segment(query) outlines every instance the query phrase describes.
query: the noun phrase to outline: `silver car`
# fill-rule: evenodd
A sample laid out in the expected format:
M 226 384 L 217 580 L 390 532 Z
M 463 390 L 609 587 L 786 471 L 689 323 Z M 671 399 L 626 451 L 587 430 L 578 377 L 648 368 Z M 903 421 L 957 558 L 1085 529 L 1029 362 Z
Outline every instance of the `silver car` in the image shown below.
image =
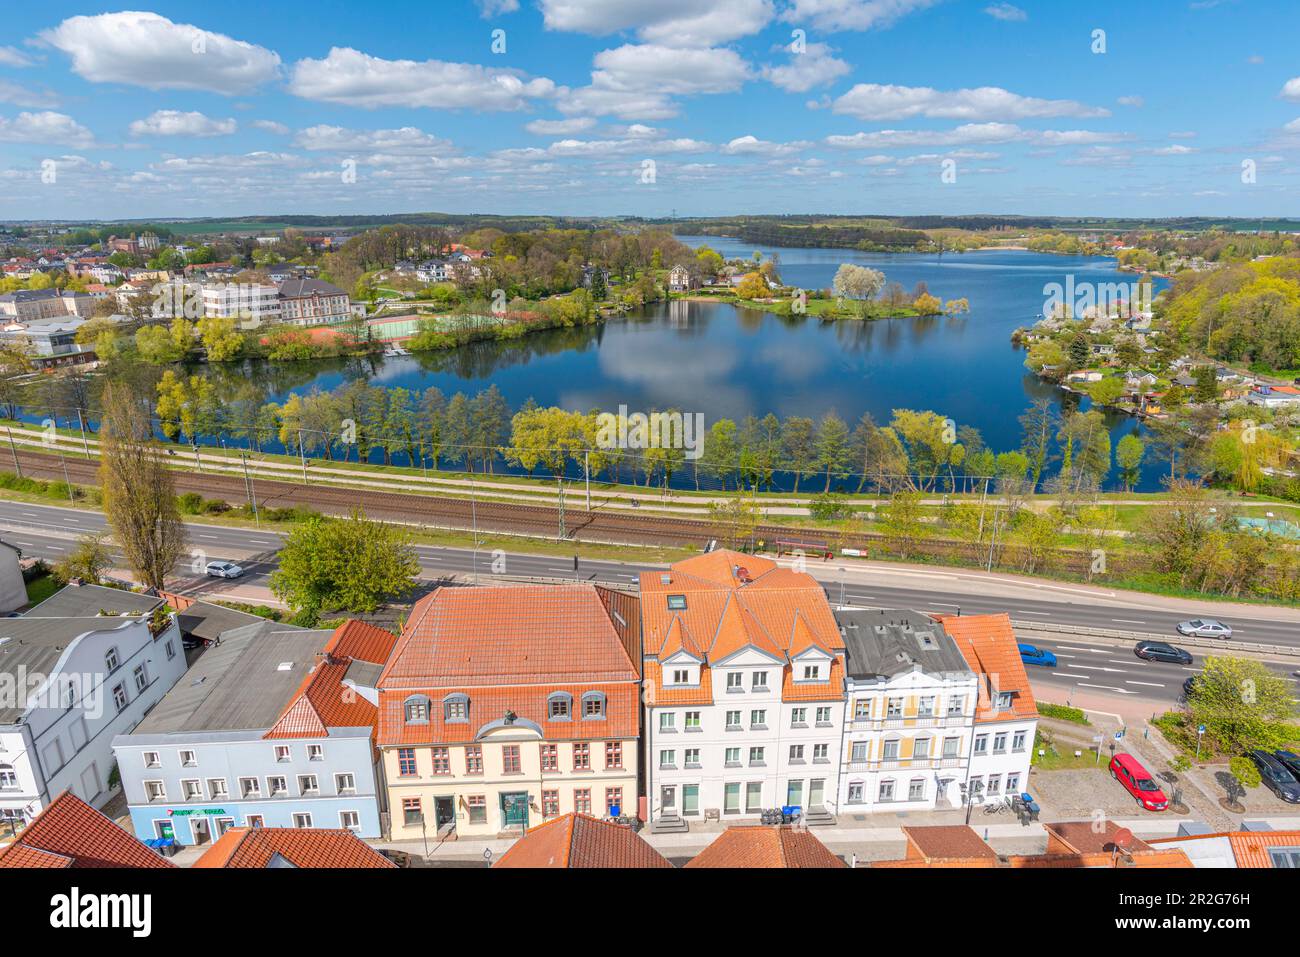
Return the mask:
M 1213 619 L 1193 619 L 1177 624 L 1177 631 L 1184 636 L 1211 638 L 1228 639 L 1232 637 L 1233 631 L 1231 627 Z
M 241 577 L 244 572 L 241 566 L 230 562 L 220 561 L 212 561 L 207 564 L 205 569 L 207 576 L 226 579 L 235 579 Z

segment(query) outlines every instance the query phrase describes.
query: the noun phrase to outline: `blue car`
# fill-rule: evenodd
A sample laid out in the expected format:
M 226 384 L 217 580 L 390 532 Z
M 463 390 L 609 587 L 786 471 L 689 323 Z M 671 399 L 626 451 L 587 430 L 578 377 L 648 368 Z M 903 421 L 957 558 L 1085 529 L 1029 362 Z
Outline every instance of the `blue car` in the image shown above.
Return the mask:
M 1019 644 L 1018 647 L 1023 663 L 1048 667 L 1057 667 L 1057 658 L 1053 652 L 1027 644 Z

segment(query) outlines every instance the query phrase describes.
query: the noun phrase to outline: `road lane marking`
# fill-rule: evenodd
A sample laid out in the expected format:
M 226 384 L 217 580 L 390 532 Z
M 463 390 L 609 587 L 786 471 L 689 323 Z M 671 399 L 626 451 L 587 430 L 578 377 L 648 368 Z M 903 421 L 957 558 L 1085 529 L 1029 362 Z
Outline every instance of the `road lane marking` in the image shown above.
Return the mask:
M 1052 617 L 1051 613 L 1020 610 L 1015 613 L 1017 614 L 1032 615 L 1046 617 Z
M 1143 620 L 1117 619 L 1111 619 L 1112 622 L 1121 623 L 1143 624 L 1147 624 L 1147 622 Z
M 1079 678 L 1090 679 L 1092 675 L 1076 674 L 1072 673 L 1058 672 L 1058 676 L 1070 678 Z
M 1164 688 L 1167 685 L 1163 684 L 1137 681 L 1130 680 L 1126 680 L 1126 684 L 1142 685 L 1143 686 Z
M 1127 689 L 1110 686 L 1103 686 L 1081 683 L 1076 687 L 1083 687 L 1096 688 L 1102 690 L 1109 690 L 1123 694 L 1137 694 L 1137 692 Z

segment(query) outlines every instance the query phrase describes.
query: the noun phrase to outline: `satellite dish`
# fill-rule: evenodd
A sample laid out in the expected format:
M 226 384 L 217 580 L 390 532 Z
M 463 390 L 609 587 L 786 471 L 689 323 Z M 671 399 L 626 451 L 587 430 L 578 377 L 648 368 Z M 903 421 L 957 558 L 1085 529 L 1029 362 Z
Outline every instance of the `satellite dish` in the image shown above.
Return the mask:
M 1120 828 L 1115 832 L 1114 841 L 1115 846 L 1121 850 L 1126 851 L 1130 850 L 1134 844 L 1135 838 L 1131 830 L 1127 828 Z

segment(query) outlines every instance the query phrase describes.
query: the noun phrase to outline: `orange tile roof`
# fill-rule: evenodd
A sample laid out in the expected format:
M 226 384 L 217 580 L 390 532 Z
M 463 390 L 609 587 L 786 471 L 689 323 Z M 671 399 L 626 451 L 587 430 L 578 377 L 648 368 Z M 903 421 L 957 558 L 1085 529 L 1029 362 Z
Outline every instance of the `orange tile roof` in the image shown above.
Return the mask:
M 656 661 L 646 661 L 645 666 L 645 690 L 647 705 L 658 706 L 708 705 L 714 704 L 711 671 L 707 664 L 701 665 L 700 683 L 698 687 L 665 687 L 662 678 L 662 666 Z
M 324 659 L 307 674 L 273 726 L 264 734 L 263 738 L 325 737 L 330 727 L 367 727 L 376 730 L 378 713 L 376 706 L 343 681 L 352 660 L 384 665 L 397 640 L 393 634 L 364 622 L 352 620 L 339 626 L 324 649 Z
M 822 586 L 809 575 L 781 567 L 769 559 L 722 549 L 676 563 L 666 572 L 645 572 L 640 576 L 643 643 L 646 657 L 661 661 L 682 649 L 689 636 L 693 653 L 714 664 L 749 646 L 783 663 L 788 675 L 790 658 L 814 646 L 835 657 L 845 646 Z M 791 700 L 835 700 L 842 695 L 842 667 L 837 678 L 833 676 L 817 691 L 785 681 L 782 687 L 797 688 Z M 683 596 L 686 608 L 669 608 L 668 596 Z M 658 683 L 662 675 L 647 664 L 646 679 Z M 679 693 L 656 687 L 656 698 Z
M 0 850 L 0 868 L 40 867 L 45 868 L 170 868 L 174 865 L 69 791 L 64 791 L 35 817 L 10 845 Z
M 523 585 L 476 588 L 441 587 L 416 604 L 379 681 L 384 690 L 443 688 L 452 689 L 462 685 L 529 684 L 583 680 L 594 682 L 635 680 L 639 677 L 595 588 L 588 585 Z
M 843 860 L 831 852 L 810 831 L 787 825 L 765 826 L 761 825 L 731 826 L 684 866 L 690 868 L 842 868 L 847 867 Z
M 1081 868 L 1118 868 L 1130 866 L 1140 868 L 1189 868 L 1193 865 L 1181 850 L 1147 850 L 1118 855 L 1113 852 L 1065 853 L 1034 855 L 1012 855 L 1007 858 L 1007 867 L 1026 869 L 1053 868 L 1058 869 Z
M 1159 847 L 1175 847 L 1184 842 L 1216 838 L 1227 838 L 1238 868 L 1273 868 L 1273 863 L 1267 849 L 1277 847 L 1300 847 L 1300 830 L 1280 830 L 1275 831 L 1234 831 L 1170 838 L 1152 839 L 1151 845 Z
M 639 696 L 637 684 L 630 681 L 617 684 L 601 683 L 480 686 L 459 685 L 456 690 L 469 696 L 469 723 L 447 723 L 443 719 L 439 696 L 448 689 L 429 689 L 433 702 L 433 711 L 427 724 L 407 724 L 404 719 L 404 702 L 413 691 L 381 691 L 377 740 L 380 747 L 457 744 L 473 742 L 484 724 L 502 719 L 507 711 L 540 727 L 545 740 L 564 741 L 591 741 L 633 739 L 639 735 Z M 582 694 L 590 691 L 602 692 L 606 697 L 606 717 L 602 720 L 582 720 L 579 714 L 573 720 L 553 721 L 549 718 L 548 697 L 556 691 L 572 694 L 574 711 L 580 708 Z
M 530 829 L 527 834 L 515 842 L 493 866 L 500 868 L 672 868 L 672 864 L 630 828 L 582 814 L 569 813 Z
M 1037 707 L 1009 616 L 1004 614 L 958 616 L 943 614 L 934 616 L 956 642 L 971 669 L 982 676 L 975 721 L 981 723 L 1020 718 L 1037 717 Z M 996 711 L 990 699 L 990 687 L 998 692 L 1014 692 L 1009 713 Z
M 395 865 L 349 831 L 340 829 L 258 828 L 232 828 L 225 833 L 192 865 L 196 868 L 237 868 L 260 869 L 270 866 L 276 855 L 297 868 L 391 868 Z
M 1042 824 L 1049 837 L 1048 850 L 1051 854 L 1056 841 L 1067 852 L 1086 854 L 1112 851 L 1118 842 L 1127 851 L 1150 851 L 1152 847 L 1127 829 L 1119 827 L 1113 820 L 1104 821 L 1104 830 L 1097 831 L 1094 821 L 1076 821 L 1049 823 Z

